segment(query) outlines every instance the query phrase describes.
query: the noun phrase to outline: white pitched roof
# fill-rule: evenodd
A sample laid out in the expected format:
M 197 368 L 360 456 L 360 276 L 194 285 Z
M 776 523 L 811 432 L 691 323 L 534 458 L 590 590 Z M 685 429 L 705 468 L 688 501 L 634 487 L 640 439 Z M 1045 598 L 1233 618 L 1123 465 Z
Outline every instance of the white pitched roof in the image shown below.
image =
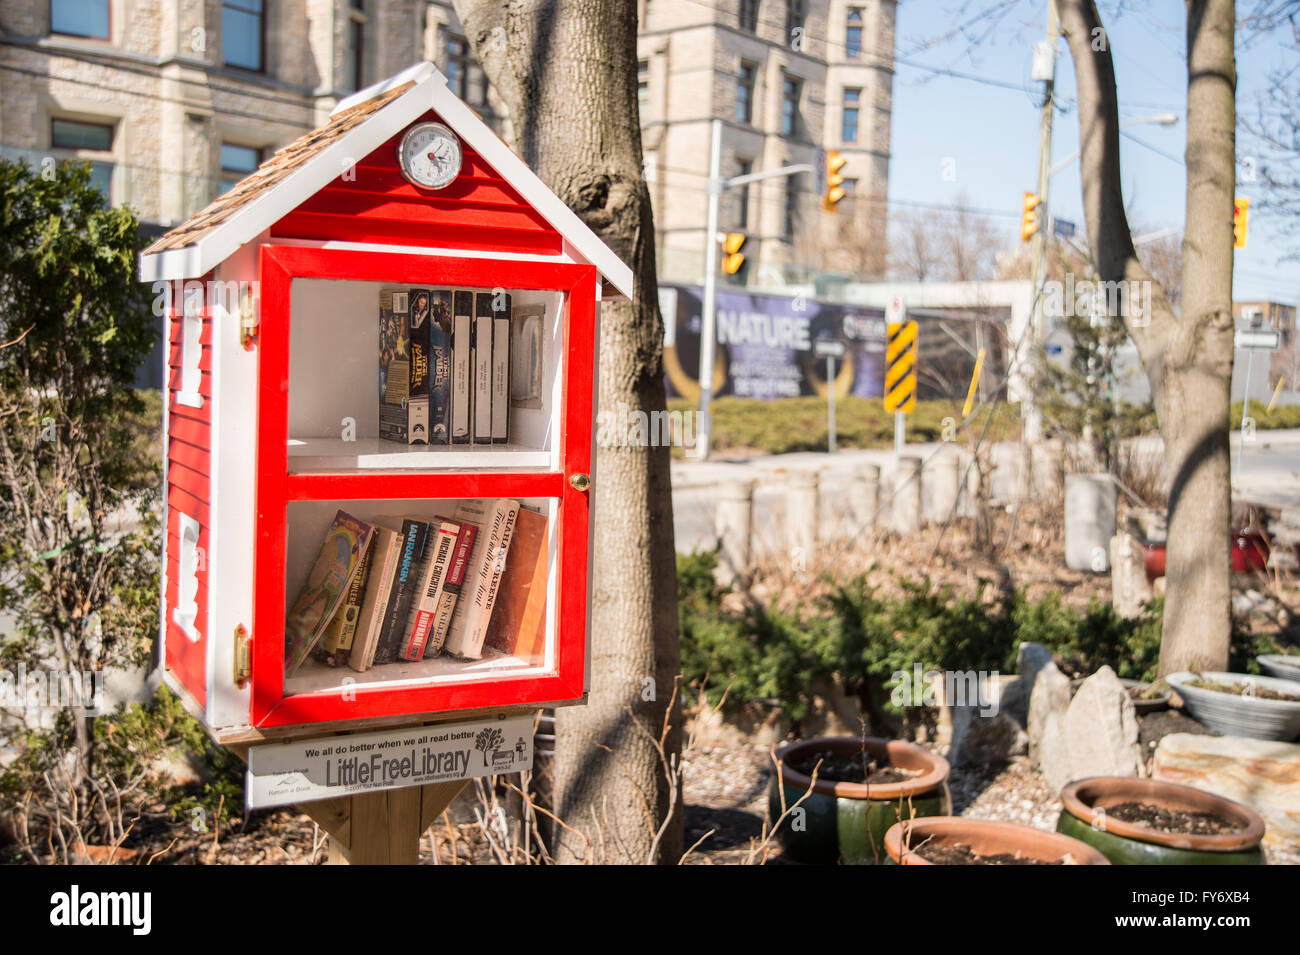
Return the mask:
M 431 108 L 565 239 L 565 249 L 596 266 L 600 274 L 623 296 L 633 296 L 633 270 L 618 258 L 448 86 L 446 78 L 432 63 L 424 62 L 342 100 L 331 114 L 331 122 L 280 151 L 253 174 L 201 212 L 148 247 L 141 256 L 139 276 L 142 281 L 181 279 L 202 276 L 335 179 L 350 158 L 367 155 Z

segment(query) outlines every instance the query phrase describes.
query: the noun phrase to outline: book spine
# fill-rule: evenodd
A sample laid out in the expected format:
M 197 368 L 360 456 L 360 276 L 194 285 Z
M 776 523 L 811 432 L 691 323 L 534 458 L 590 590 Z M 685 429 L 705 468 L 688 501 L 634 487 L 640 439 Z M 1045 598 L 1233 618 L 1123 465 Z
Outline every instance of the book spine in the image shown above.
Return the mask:
M 426 548 L 428 569 L 423 587 L 413 601 L 407 624 L 407 635 L 400 654 L 403 660 L 414 661 L 423 658 L 439 603 L 445 577 L 455 547 L 458 527 L 449 523 L 438 523 L 436 527 L 436 536 Z M 432 532 L 436 525 L 431 525 Z
M 451 407 L 452 421 L 451 439 L 453 443 L 469 443 L 471 436 L 471 403 L 473 390 L 471 386 L 471 365 L 473 312 L 473 292 L 456 291 L 453 297 L 453 304 Z
M 429 354 L 430 358 L 429 393 L 429 444 L 434 445 L 447 445 L 450 441 L 452 422 L 451 418 L 452 362 L 452 291 L 445 289 L 431 291 L 430 337 Z
M 452 619 L 465 579 L 473 546 L 478 530 L 476 525 L 467 521 L 461 523 L 451 561 L 446 574 L 431 636 L 425 650 L 425 658 L 437 655 L 445 644 L 450 628 Z
M 454 652 L 465 659 L 476 659 L 480 657 L 501 577 L 504 570 L 510 541 L 519 505 L 514 500 L 501 500 L 493 510 L 487 540 L 488 545 L 477 566 L 470 603 L 463 628 L 457 632 L 458 639 Z
M 376 544 L 373 537 L 365 549 L 344 603 L 336 613 L 318 647 L 319 653 L 313 654 L 328 666 L 339 667 L 347 665 L 357 628 Z
M 403 546 L 384 622 L 384 626 L 374 660 L 375 666 L 391 663 L 397 659 L 399 647 L 415 589 L 415 580 L 426 543 L 429 527 L 425 522 L 408 520 L 403 524 Z
M 490 444 L 492 440 L 492 367 L 493 312 L 492 308 L 494 293 L 478 293 L 474 325 L 473 376 L 474 393 L 473 402 L 473 444 Z
M 407 440 L 409 444 L 429 444 L 430 376 L 430 292 L 426 289 L 410 289 L 409 294 L 409 323 L 410 355 L 407 413 Z
M 409 397 L 410 359 L 408 316 L 408 292 L 381 288 L 379 295 L 379 438 L 406 443 L 408 439 L 407 405 Z
M 363 672 L 372 666 L 391 592 L 392 585 L 401 551 L 401 539 L 397 533 L 381 527 L 377 531 L 370 573 L 358 626 L 348 664 L 354 671 Z
M 511 298 L 510 294 L 502 294 L 504 309 L 494 312 L 491 381 L 492 392 L 491 401 L 491 439 L 493 443 L 504 443 L 508 442 L 510 375 L 510 332 Z

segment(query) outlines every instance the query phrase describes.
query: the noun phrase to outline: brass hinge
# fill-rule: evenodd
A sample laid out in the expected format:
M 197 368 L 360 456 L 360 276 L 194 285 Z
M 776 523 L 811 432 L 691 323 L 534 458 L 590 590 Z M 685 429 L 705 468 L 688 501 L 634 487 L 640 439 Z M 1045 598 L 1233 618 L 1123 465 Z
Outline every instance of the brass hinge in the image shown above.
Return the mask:
M 254 347 L 257 338 L 259 322 L 258 318 L 259 304 L 257 297 L 249 286 L 245 285 L 241 294 L 239 318 L 239 331 L 241 346 L 246 350 L 250 350 Z
M 251 638 L 247 629 L 242 624 L 236 626 L 234 631 L 233 652 L 233 675 L 236 686 L 241 689 L 246 686 L 251 677 Z

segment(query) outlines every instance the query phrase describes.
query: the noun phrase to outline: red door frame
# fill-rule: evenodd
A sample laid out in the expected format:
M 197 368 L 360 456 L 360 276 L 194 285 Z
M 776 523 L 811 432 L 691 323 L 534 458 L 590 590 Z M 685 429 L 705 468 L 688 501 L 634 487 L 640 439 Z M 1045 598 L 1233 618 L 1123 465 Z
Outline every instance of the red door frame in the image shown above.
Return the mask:
M 261 728 L 580 700 L 584 692 L 589 558 L 589 492 L 573 489 L 568 477 L 591 471 L 597 269 L 586 265 L 264 245 L 260 248 L 261 318 L 258 339 L 259 360 L 255 571 L 250 720 Z M 565 292 L 561 425 L 558 431 L 560 472 L 334 473 L 289 474 L 287 425 L 291 286 L 294 277 L 492 289 L 501 285 L 506 274 L 511 288 Z M 418 687 L 375 686 L 357 683 L 335 689 L 284 696 L 284 640 L 287 508 L 290 501 L 459 497 L 531 496 L 557 498 L 557 598 L 555 670 L 541 676 L 500 676 Z

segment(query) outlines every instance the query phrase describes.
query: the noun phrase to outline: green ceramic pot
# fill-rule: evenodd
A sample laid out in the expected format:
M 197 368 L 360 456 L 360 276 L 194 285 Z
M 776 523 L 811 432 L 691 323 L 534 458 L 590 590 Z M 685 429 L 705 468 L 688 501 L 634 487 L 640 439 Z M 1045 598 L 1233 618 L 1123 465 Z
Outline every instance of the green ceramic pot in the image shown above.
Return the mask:
M 1062 791 L 1063 808 L 1056 830 L 1093 846 L 1116 865 L 1256 865 L 1265 863 L 1260 845 L 1264 832 L 1264 820 L 1247 806 L 1192 787 L 1155 780 L 1113 777 L 1091 777 L 1068 784 Z M 1132 800 L 1185 811 L 1211 812 L 1233 823 L 1233 831 L 1215 835 L 1192 835 L 1162 832 L 1105 815 L 1105 808 Z
M 822 737 L 790 744 L 777 752 L 781 765 L 780 779 L 773 777 L 769 798 L 770 818 L 775 822 L 781 815 L 784 807 L 795 807 L 776 828 L 777 837 L 787 858 L 806 864 L 872 864 L 885 861 L 884 833 L 898 821 L 916 816 L 948 815 L 951 805 L 948 787 L 949 764 L 944 758 L 904 741 L 850 737 Z M 838 755 L 861 753 L 864 743 L 871 759 L 905 769 L 921 771 L 919 776 L 900 783 L 873 785 L 832 781 L 820 778 L 815 782 L 789 765 L 790 759 L 830 750 Z

